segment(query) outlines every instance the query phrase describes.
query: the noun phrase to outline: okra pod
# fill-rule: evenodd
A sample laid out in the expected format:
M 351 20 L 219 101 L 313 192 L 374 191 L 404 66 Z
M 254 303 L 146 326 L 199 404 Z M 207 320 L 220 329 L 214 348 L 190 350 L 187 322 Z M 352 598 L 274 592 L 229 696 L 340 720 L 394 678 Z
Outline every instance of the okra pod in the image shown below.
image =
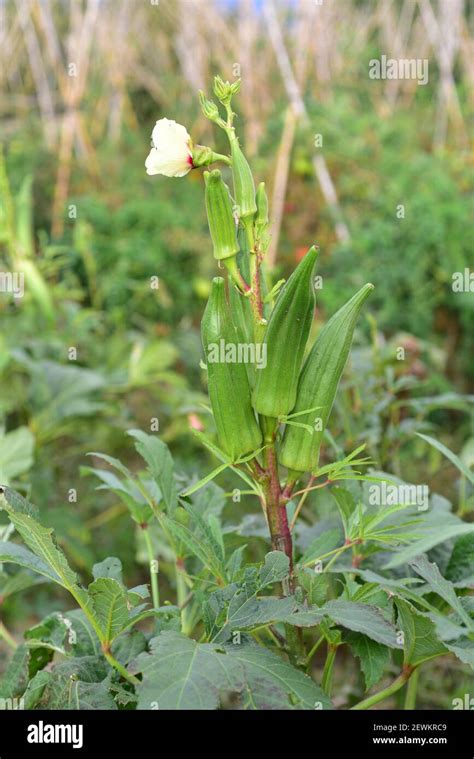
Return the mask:
M 314 473 L 318 467 L 321 442 L 332 408 L 341 376 L 348 357 L 355 326 L 361 307 L 373 288 L 373 284 L 366 284 L 330 319 L 320 333 L 305 362 L 298 385 L 297 400 L 293 413 L 309 412 L 298 416 L 297 422 L 312 426 L 312 432 L 299 426 L 287 424 L 279 457 L 280 462 L 290 470 Z
M 236 227 L 232 209 L 232 204 L 228 189 L 221 177 L 221 172 L 216 169 L 211 172 L 204 172 L 205 184 L 205 200 L 210 232 L 213 245 L 214 257 L 218 260 L 226 259 L 235 256 L 239 250 Z
M 287 415 L 295 406 L 298 380 L 314 310 L 315 300 L 313 282 L 313 270 L 319 250 L 313 246 L 306 255 L 283 287 L 271 314 L 264 338 L 264 349 L 266 353 L 266 367 L 256 370 L 256 383 L 253 395 L 253 406 L 258 413 L 270 417 L 279 417 Z
M 220 446 L 234 462 L 241 456 L 259 448 L 262 440 L 262 435 L 252 408 L 250 389 L 245 362 L 239 361 L 238 348 L 239 341 L 237 331 L 233 323 L 225 292 L 225 283 L 222 277 L 213 278 L 211 293 L 203 317 L 201 325 L 202 340 L 208 371 L 208 390 Z

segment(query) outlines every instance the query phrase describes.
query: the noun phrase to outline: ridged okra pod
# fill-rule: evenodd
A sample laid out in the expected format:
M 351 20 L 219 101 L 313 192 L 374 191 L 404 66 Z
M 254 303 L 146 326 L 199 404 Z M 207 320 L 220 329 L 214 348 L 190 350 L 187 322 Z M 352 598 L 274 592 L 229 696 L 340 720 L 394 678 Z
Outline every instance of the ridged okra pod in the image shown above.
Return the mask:
M 296 399 L 298 380 L 313 315 L 315 300 L 313 282 L 313 271 L 318 252 L 317 248 L 312 247 L 300 263 L 283 287 L 271 314 L 264 338 L 264 348 L 266 352 L 266 367 L 256 370 L 256 383 L 253 395 L 253 406 L 258 413 L 270 417 L 278 417 L 286 415 L 293 409 Z
M 202 340 L 208 371 L 208 390 L 220 446 L 234 462 L 241 456 L 259 448 L 263 439 L 251 404 L 250 388 L 245 364 L 239 361 L 236 352 L 239 340 L 237 332 L 233 323 L 226 297 L 224 279 L 220 277 L 213 278 L 211 293 L 204 313 L 201 325 Z
M 233 215 L 232 204 L 228 189 L 221 177 L 221 172 L 217 168 L 211 172 L 204 172 L 205 184 L 205 200 L 210 232 L 213 245 L 214 257 L 218 260 L 226 259 L 235 256 L 239 250 L 237 238 L 236 226 Z
M 298 417 L 297 421 L 311 426 L 313 430 L 312 435 L 307 429 L 296 426 L 287 425 L 279 457 L 281 464 L 291 470 L 302 472 L 315 472 L 318 466 L 321 442 L 332 408 L 341 376 L 348 357 L 355 326 L 361 307 L 373 288 L 373 284 L 366 284 L 330 319 L 320 333 L 303 367 L 298 386 L 297 400 L 294 413 L 315 409 Z
M 230 140 L 232 163 L 232 168 L 234 180 L 234 187 L 235 201 L 238 208 L 239 217 L 244 221 L 254 216 L 257 210 L 254 182 L 250 167 L 239 145 L 238 139 L 233 135 Z

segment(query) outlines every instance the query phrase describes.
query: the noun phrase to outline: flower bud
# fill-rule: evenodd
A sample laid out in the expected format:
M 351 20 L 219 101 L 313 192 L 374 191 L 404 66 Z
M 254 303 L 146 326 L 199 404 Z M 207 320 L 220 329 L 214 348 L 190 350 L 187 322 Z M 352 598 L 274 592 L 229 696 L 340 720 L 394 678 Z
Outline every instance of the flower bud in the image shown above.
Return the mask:
M 202 89 L 199 92 L 199 97 L 201 105 L 202 110 L 205 117 L 212 121 L 216 121 L 220 118 L 218 108 L 216 104 L 211 100 L 207 99 Z
M 204 173 L 206 187 L 205 192 L 205 198 L 209 227 L 214 249 L 214 257 L 219 260 L 235 256 L 239 249 L 236 232 L 236 227 L 232 211 L 232 204 L 228 189 L 221 177 L 221 172 L 217 169 Z
M 223 81 L 221 77 L 217 75 L 214 78 L 214 93 L 221 103 L 226 106 L 230 104 L 232 97 L 240 88 L 240 80 L 231 84 L 229 81 Z
M 253 217 L 257 209 L 255 198 L 255 191 L 254 182 L 250 167 L 239 145 L 237 138 L 234 136 L 231 140 L 231 146 L 232 166 L 234 179 L 235 201 L 238 208 L 238 214 L 241 219 L 245 219 L 249 217 Z

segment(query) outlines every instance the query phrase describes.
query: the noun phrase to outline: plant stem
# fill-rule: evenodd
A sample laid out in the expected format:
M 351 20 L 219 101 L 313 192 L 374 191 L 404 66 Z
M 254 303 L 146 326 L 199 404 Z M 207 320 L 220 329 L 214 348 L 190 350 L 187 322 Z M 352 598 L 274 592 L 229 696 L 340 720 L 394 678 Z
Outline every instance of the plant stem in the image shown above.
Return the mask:
M 17 648 L 17 644 L 15 640 L 4 624 L 0 620 L 0 638 L 4 640 L 11 648 L 15 649 Z
M 297 519 L 308 495 L 309 490 L 307 488 L 303 493 L 296 508 L 292 519 L 290 525 L 290 531 L 293 532 Z M 308 485 L 309 487 L 314 480 L 314 476 L 312 475 L 309 481 Z
M 271 538 L 273 550 L 283 551 L 288 557 L 290 564 L 290 585 L 288 589 L 283 589 L 285 595 L 294 591 L 293 568 L 293 550 L 291 534 L 289 527 L 285 503 L 281 501 L 281 492 L 278 474 L 278 470 L 274 438 L 275 430 L 275 421 L 263 416 L 262 423 L 264 430 L 264 441 L 266 445 L 264 456 L 265 460 L 265 472 L 263 486 L 265 497 L 266 511 Z
M 267 417 L 261 417 L 265 446 L 264 457 L 265 471 L 261 478 L 265 502 L 265 508 L 273 550 L 284 552 L 289 560 L 289 580 L 282 582 L 282 592 L 285 597 L 295 592 L 295 581 L 293 565 L 293 544 L 286 511 L 286 503 L 282 496 L 279 479 L 277 459 L 275 445 L 275 437 L 278 426 L 278 420 Z M 295 665 L 299 665 L 305 658 L 302 630 L 286 623 L 285 628 L 286 638 L 290 652 L 290 656 Z
M 154 557 L 152 543 L 147 526 L 143 528 L 143 533 L 147 551 L 149 564 L 152 598 L 154 608 L 159 608 L 160 604 L 160 600 L 158 578 L 158 560 Z M 156 562 L 156 572 L 154 568 Z
M 309 667 L 311 663 L 311 661 L 313 657 L 322 643 L 325 639 L 325 637 L 321 636 L 316 642 L 312 648 L 311 649 L 306 658 L 306 662 L 307 667 Z
M 180 609 L 181 615 L 181 632 L 186 635 L 190 635 L 192 631 L 188 614 L 188 596 L 186 583 L 184 575 L 185 570 L 184 567 L 184 563 L 182 559 L 177 557 L 175 565 L 176 590 L 177 592 L 177 604 Z
M 261 294 L 260 271 L 260 263 L 255 244 L 253 225 L 253 218 L 247 217 L 243 221 L 247 237 L 249 249 L 250 283 L 250 292 L 249 296 L 254 320 L 254 339 L 256 343 L 262 342 L 265 329 L 263 310 L 263 304 Z
M 407 682 L 414 670 L 410 668 L 407 668 L 394 680 L 392 684 L 379 692 L 365 699 L 352 707 L 352 710 L 364 710 L 368 709 L 399 691 Z
M 352 548 L 356 541 L 351 541 L 343 545 L 309 561 L 301 566 L 306 567 L 313 565 L 317 562 L 322 560 L 330 556 L 337 556 L 341 553 L 350 548 Z
M 328 650 L 323 673 L 321 686 L 328 696 L 330 696 L 332 681 L 333 669 L 337 650 L 337 646 L 329 644 Z
M 126 669 L 111 653 L 111 652 L 103 649 L 104 656 L 111 665 L 113 667 L 118 671 L 121 676 L 129 682 L 134 685 L 138 685 L 141 681 L 133 675 L 129 673 Z
M 412 710 L 416 708 L 417 689 L 418 685 L 420 669 L 418 668 L 414 670 L 414 671 L 408 682 L 406 691 L 404 708 L 407 710 Z
M 245 295 L 250 295 L 250 291 L 251 289 L 244 278 L 238 267 L 235 256 L 228 258 L 224 259 L 223 263 L 226 267 L 228 271 L 230 276 L 238 290 Z

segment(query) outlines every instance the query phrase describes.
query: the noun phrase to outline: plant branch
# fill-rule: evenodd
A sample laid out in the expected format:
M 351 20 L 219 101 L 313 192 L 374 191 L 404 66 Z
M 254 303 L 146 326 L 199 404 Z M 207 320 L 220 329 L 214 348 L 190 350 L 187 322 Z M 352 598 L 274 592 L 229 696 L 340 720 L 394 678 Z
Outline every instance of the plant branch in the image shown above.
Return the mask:
M 18 645 L 13 637 L 4 624 L 0 620 L 0 638 L 4 640 L 11 648 L 16 649 Z
M 134 685 L 138 685 L 141 681 L 133 675 L 129 673 L 125 667 L 112 655 L 110 651 L 103 648 L 103 652 L 105 657 L 111 666 L 115 668 L 123 678 L 129 682 Z
M 365 710 L 382 701 L 399 691 L 408 681 L 414 670 L 412 667 L 406 667 L 398 677 L 388 686 L 384 689 L 360 702 L 351 708 L 353 710 Z
M 154 557 L 152 544 L 148 529 L 148 524 L 143 528 L 143 533 L 148 557 L 151 587 L 153 604 L 154 608 L 159 608 L 160 604 L 160 600 L 158 578 L 158 568 L 155 572 L 154 567 L 155 561 L 158 567 L 157 559 Z

